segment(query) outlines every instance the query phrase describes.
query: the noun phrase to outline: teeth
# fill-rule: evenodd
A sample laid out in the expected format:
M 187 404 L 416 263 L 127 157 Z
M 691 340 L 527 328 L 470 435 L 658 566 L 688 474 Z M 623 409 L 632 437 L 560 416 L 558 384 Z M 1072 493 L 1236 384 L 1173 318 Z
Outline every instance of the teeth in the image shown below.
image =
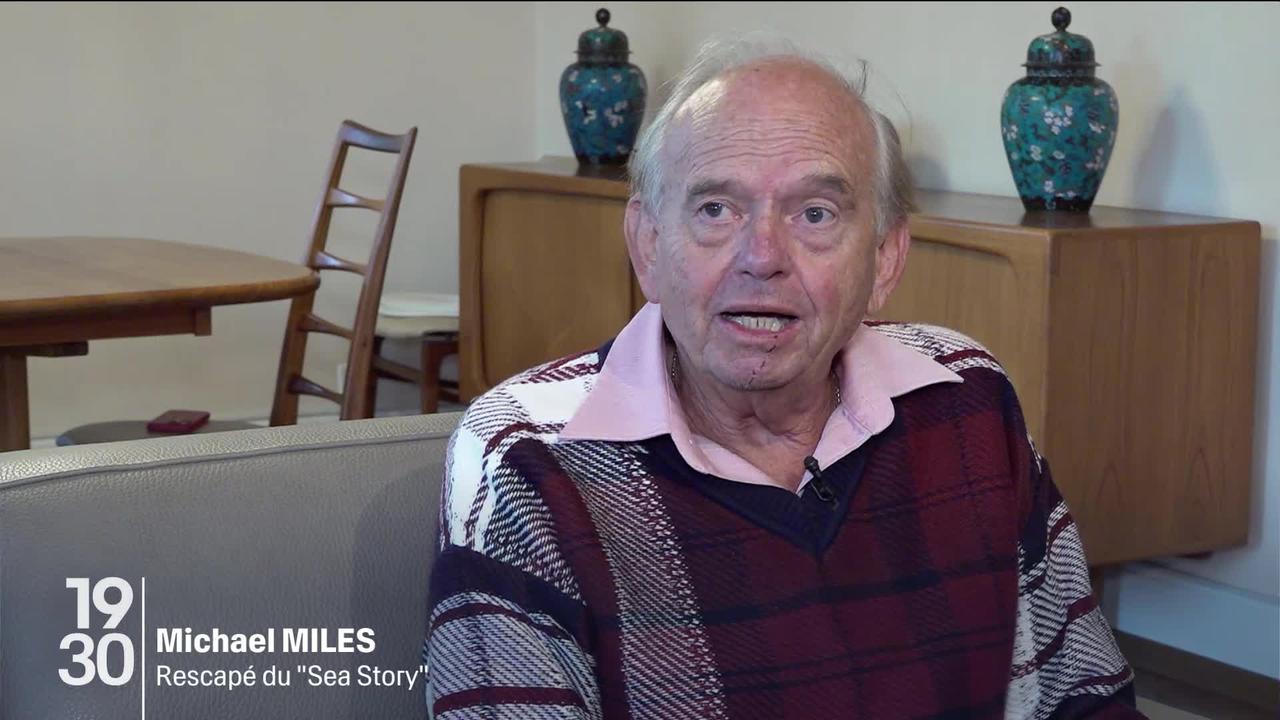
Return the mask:
M 755 315 L 741 315 L 731 314 L 726 316 L 732 321 L 747 329 L 756 330 L 763 330 L 771 332 L 778 332 L 785 326 L 788 321 L 781 318 Z

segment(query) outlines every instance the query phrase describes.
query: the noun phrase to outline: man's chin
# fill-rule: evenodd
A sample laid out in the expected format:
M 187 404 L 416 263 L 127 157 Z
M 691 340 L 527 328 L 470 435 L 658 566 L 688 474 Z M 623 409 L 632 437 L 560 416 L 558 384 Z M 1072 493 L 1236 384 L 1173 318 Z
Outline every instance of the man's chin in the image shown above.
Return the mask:
M 758 368 L 733 367 L 714 374 L 718 381 L 723 385 L 734 390 L 744 392 L 764 392 L 783 389 L 796 379 L 793 375 L 774 372 L 762 372 Z

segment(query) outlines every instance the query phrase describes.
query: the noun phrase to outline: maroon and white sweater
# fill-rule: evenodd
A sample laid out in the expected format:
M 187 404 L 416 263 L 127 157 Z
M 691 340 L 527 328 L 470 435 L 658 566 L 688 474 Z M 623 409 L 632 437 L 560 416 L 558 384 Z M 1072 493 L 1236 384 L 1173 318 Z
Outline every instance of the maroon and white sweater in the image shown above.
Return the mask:
M 703 475 L 685 464 L 667 436 L 639 442 L 561 441 L 556 436 L 590 391 L 609 347 L 533 368 L 475 400 L 451 441 L 442 501 L 440 549 L 433 571 L 426 658 L 430 666 L 427 702 L 435 718 L 1010 718 L 1143 717 L 1133 709 L 1132 675 L 1092 597 L 1081 539 L 1043 461 L 1029 441 L 1014 391 L 1000 367 L 983 348 L 957 333 L 922 325 L 878 323 L 872 327 L 957 372 L 965 382 L 932 385 L 894 399 L 895 419 L 890 427 L 822 473 L 836 501 Z

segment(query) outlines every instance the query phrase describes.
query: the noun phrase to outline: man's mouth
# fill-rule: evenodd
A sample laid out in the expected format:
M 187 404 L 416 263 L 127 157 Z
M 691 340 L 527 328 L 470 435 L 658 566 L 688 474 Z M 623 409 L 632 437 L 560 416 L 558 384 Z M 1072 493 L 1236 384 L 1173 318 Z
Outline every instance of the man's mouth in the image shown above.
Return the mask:
M 773 313 L 721 313 L 721 317 L 749 330 L 773 332 L 779 332 L 797 319 L 793 316 Z

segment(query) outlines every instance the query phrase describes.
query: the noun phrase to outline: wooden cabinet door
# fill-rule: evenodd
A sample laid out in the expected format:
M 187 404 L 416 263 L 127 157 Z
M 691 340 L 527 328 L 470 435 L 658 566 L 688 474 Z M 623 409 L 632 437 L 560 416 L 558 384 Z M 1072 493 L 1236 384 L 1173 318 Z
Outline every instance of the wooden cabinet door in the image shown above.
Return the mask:
M 1038 439 L 1044 436 L 1045 351 L 1048 331 L 1046 324 L 1048 284 L 1047 244 L 1026 237 L 1005 238 L 996 233 L 958 233 L 945 237 L 915 232 L 904 275 L 880 316 L 884 319 L 940 325 L 968 335 L 987 347 L 1005 368 L 1018 393 L 1029 430 Z
M 485 379 L 494 384 L 532 366 L 575 352 L 593 349 L 618 333 L 633 315 L 633 281 L 622 231 L 625 203 L 614 199 L 519 190 L 497 190 L 489 192 L 484 204 L 481 282 Z

